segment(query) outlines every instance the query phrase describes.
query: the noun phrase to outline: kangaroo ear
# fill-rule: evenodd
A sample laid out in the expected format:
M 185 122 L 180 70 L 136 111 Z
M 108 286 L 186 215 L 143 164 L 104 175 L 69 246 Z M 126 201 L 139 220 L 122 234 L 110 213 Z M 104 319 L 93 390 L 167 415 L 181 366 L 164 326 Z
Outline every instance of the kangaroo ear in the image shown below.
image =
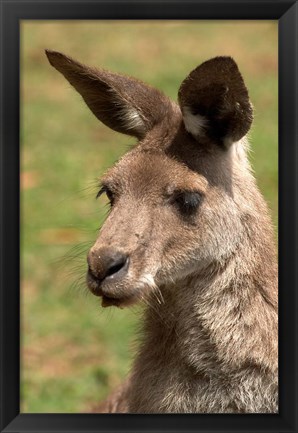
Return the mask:
M 107 71 L 86 66 L 59 52 L 46 50 L 46 54 L 51 65 L 61 72 L 74 88 L 80 93 L 87 105 L 97 118 L 109 127 L 116 131 L 130 135 L 135 136 L 140 139 L 144 137 L 149 130 L 156 124 L 160 122 L 168 110 L 170 102 L 162 93 L 133 78 L 120 75 Z
M 234 60 L 229 57 L 217 57 L 203 63 L 190 73 L 188 77 L 182 83 L 178 93 L 179 104 L 181 109 L 186 130 L 190 133 L 197 139 L 208 138 L 218 143 L 227 147 L 233 143 L 241 139 L 249 130 L 253 119 L 253 113 L 252 106 L 249 100 L 248 92 L 242 77 Z

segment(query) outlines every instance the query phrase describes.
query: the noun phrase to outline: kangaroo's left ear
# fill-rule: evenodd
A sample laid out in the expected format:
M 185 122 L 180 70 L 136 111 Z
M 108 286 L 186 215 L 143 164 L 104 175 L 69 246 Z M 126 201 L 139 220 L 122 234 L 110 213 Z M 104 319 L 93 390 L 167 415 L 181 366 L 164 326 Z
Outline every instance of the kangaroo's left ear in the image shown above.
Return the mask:
M 253 113 L 252 106 L 249 100 L 248 92 L 236 63 L 231 57 L 217 57 L 203 63 L 190 73 L 188 77 L 182 82 L 178 95 L 179 103 L 181 109 L 186 130 L 194 136 L 198 140 L 205 137 L 217 142 L 218 144 L 228 147 L 233 143 L 241 139 L 249 131 L 253 117 Z

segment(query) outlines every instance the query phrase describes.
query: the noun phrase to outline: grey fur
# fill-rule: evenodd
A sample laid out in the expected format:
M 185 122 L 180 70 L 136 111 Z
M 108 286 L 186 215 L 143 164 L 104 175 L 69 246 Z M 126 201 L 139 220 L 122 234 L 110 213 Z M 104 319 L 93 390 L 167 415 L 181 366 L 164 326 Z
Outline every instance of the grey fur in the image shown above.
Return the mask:
M 267 207 L 257 187 L 246 156 L 248 144 L 245 135 L 252 121 L 252 109 L 244 83 L 236 64 L 231 58 L 221 57 L 209 61 L 195 69 L 183 83 L 179 92 L 180 107 L 159 92 L 132 78 L 118 76 L 106 71 L 91 69 L 59 53 L 47 52 L 51 64 L 62 73 L 81 94 L 96 116 L 113 129 L 138 137 L 141 141 L 104 175 L 103 182 L 114 196 L 111 212 L 89 254 L 89 287 L 94 293 L 103 297 L 103 306 L 125 306 L 141 300 L 147 305 L 139 350 L 130 375 L 124 385 L 99 408 L 103 412 L 164 413 L 276 413 L 278 409 L 278 348 L 277 269 L 273 231 Z M 129 257 L 129 267 L 121 279 L 107 282 L 103 274 L 110 252 L 114 250 Z M 202 201 L 198 209 L 190 215 L 184 215 L 175 200 L 176 190 L 200 192 Z

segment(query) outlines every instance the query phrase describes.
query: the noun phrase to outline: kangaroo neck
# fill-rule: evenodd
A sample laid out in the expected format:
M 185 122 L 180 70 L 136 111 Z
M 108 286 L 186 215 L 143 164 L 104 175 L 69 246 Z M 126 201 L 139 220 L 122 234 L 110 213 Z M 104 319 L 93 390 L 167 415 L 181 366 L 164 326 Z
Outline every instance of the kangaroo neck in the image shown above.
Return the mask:
M 240 267 L 239 256 L 235 256 L 226 266 L 214 266 L 204 273 L 187 278 L 173 286 L 164 288 L 164 302 L 160 304 L 155 303 L 146 311 L 145 330 L 146 337 L 151 343 L 153 339 L 157 344 L 165 346 L 164 354 L 167 347 L 175 350 L 181 359 L 199 371 L 205 372 L 214 368 L 214 364 L 220 364 L 223 370 L 239 369 L 248 364 L 252 364 L 273 370 L 277 368 L 277 290 L 273 282 L 276 278 L 274 266 L 271 270 L 271 279 L 268 274 L 260 278 L 260 271 L 256 269 L 250 269 L 244 266 Z

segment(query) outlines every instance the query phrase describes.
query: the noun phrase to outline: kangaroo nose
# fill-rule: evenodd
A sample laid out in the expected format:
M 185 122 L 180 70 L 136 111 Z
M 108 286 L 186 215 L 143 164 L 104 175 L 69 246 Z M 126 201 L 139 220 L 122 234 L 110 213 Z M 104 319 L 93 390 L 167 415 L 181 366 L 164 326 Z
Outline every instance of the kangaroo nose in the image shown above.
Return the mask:
M 91 251 L 88 256 L 89 273 L 96 279 L 101 281 L 111 279 L 109 280 L 122 277 L 127 272 L 129 261 L 128 255 L 127 255 L 122 252 L 109 248 L 102 249 L 96 250 Z

